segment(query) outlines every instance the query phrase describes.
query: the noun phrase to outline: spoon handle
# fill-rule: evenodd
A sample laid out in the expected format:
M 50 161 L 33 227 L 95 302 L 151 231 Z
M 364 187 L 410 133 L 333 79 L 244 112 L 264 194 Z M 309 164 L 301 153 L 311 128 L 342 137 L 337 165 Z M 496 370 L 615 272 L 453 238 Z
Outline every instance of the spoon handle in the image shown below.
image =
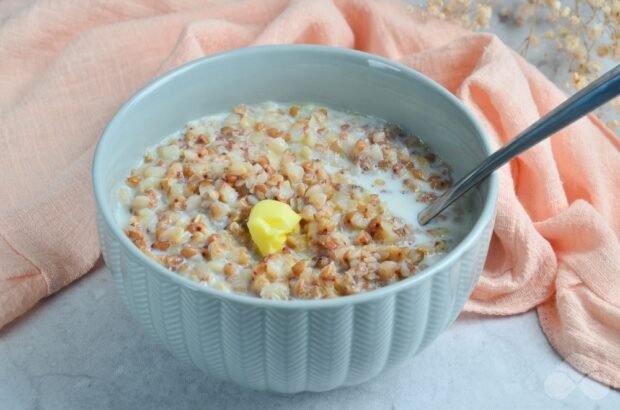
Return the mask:
M 423 226 L 436 216 L 457 199 L 488 176 L 494 171 L 516 156 L 612 99 L 620 94 L 620 65 L 618 65 L 569 98 L 564 102 L 523 131 L 510 142 L 485 159 L 481 164 L 456 183 L 452 187 L 419 213 L 418 221 Z

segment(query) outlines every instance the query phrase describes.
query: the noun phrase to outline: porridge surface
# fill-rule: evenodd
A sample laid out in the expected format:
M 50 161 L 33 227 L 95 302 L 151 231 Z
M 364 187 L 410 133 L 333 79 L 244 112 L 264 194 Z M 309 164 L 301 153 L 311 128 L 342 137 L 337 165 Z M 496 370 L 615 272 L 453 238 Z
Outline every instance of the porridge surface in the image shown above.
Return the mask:
M 204 117 L 190 122 L 181 130 L 146 152 L 142 161 L 120 187 L 118 220 L 133 243 L 147 255 L 178 274 L 217 289 L 253 295 L 268 299 L 329 298 L 369 291 L 413 275 L 449 250 L 464 234 L 461 213 L 450 209 L 431 225 L 423 228 L 418 225 L 415 215 L 430 201 L 451 185 L 450 170 L 417 138 L 377 118 L 334 110 L 313 104 L 283 104 L 268 102 L 252 106 L 238 105 L 229 113 Z M 280 251 L 264 256 L 259 252 L 248 231 L 248 217 L 254 205 L 268 198 L 285 203 L 299 216 L 296 229 L 291 229 Z

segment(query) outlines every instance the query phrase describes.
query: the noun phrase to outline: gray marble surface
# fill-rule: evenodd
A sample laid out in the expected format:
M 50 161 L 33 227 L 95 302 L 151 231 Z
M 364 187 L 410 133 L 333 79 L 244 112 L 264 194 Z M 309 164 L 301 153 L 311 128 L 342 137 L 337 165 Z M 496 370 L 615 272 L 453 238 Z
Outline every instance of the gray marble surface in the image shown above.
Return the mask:
M 287 396 L 256 392 L 210 379 L 197 369 L 182 364 L 147 336 L 130 316 L 114 288 L 111 275 L 102 265 L 95 271 L 37 306 L 33 311 L 0 332 L 0 409 L 283 409 L 409 409 L 413 408 L 530 409 L 578 409 L 620 408 L 620 393 L 584 378 L 563 363 L 547 343 L 534 312 L 506 318 L 491 318 L 463 313 L 457 321 L 421 354 L 365 384 L 324 393 L 307 393 Z

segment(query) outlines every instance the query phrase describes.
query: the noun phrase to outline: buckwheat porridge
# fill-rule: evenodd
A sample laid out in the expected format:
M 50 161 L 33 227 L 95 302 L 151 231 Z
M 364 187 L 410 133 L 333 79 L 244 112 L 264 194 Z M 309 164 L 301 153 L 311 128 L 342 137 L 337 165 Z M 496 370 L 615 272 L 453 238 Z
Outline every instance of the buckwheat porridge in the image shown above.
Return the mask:
M 130 239 L 142 252 L 167 268 L 194 281 L 225 291 L 254 295 L 268 299 L 320 299 L 355 294 L 379 288 L 415 274 L 449 250 L 464 234 L 463 214 L 455 208 L 442 215 L 429 227 L 420 227 L 416 220 L 417 212 L 451 185 L 450 170 L 420 140 L 377 118 L 338 111 L 313 104 L 283 104 L 268 102 L 252 106 L 240 105 L 228 113 L 200 118 L 146 152 L 143 159 L 119 189 L 118 219 Z

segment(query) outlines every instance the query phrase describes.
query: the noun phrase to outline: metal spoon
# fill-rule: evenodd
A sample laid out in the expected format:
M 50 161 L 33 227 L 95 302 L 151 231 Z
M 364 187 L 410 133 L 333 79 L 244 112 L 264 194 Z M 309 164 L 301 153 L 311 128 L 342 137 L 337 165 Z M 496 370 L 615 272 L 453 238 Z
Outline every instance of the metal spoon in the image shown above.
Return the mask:
M 418 220 L 421 225 L 425 225 L 456 200 L 487 177 L 494 171 L 521 153 L 602 105 L 620 94 L 620 64 L 572 96 L 553 110 L 523 131 L 509 143 L 492 154 L 460 180 L 453 185 L 450 189 L 435 200 L 418 214 Z

